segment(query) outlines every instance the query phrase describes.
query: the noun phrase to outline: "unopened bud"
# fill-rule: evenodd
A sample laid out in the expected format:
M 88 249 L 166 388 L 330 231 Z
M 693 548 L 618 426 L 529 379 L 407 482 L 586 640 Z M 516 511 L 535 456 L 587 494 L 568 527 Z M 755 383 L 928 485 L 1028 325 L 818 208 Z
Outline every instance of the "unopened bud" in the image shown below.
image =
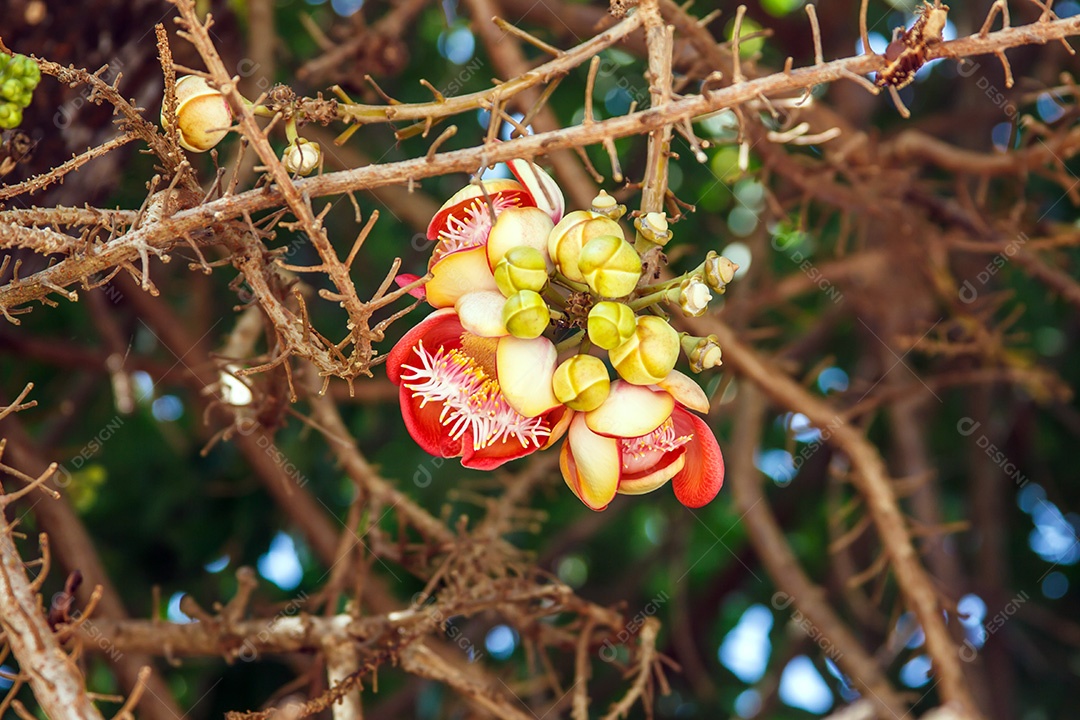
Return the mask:
M 685 334 L 681 339 L 682 350 L 688 357 L 691 370 L 695 373 L 699 373 L 704 370 L 719 366 L 722 362 L 722 352 L 716 335 L 710 335 L 706 337 L 698 337 Z
M 494 271 L 495 282 L 504 296 L 509 297 L 520 290 L 530 290 L 538 293 L 548 281 L 546 261 L 540 250 L 527 246 L 518 246 L 510 249 L 498 263 Z
M 584 278 L 579 271 L 578 262 L 582 247 L 592 239 L 603 236 L 623 237 L 622 228 L 614 220 L 590 211 L 578 210 L 566 214 L 550 232 L 548 238 L 548 247 L 549 255 L 561 273 L 571 280 L 577 282 L 584 282 Z
M 634 224 L 640 235 L 649 241 L 662 247 L 671 239 L 672 233 L 669 229 L 665 213 L 659 212 L 650 212 L 635 219 Z
M 589 355 L 577 355 L 562 363 L 555 371 L 552 382 L 553 391 L 557 399 L 572 410 L 586 412 L 596 409 L 604 402 L 610 392 L 610 381 L 607 368 L 600 358 Z
M 609 351 L 609 358 L 619 375 L 627 382 L 638 385 L 651 385 L 663 381 L 674 368 L 679 355 L 680 341 L 678 334 L 664 318 L 650 315 L 637 317 L 635 333 L 628 341 Z
M 178 133 L 181 146 L 192 152 L 204 152 L 216 146 L 225 136 L 232 120 L 232 110 L 223 94 L 210 86 L 203 77 L 188 75 L 180 78 L 176 84 Z M 161 117 L 162 126 L 168 128 L 169 122 L 163 109 Z
M 23 116 L 23 112 L 21 108 L 14 104 L 4 103 L 0 105 L 0 129 L 12 129 L 17 127 L 21 124 Z
M 286 169 L 291 173 L 303 176 L 308 175 L 319 166 L 322 156 L 319 144 L 300 138 L 285 150 L 282 157 L 282 161 Z
M 522 290 L 510 296 L 503 306 L 502 315 L 504 324 L 511 335 L 524 339 L 532 339 L 540 336 L 547 327 L 550 321 L 550 312 L 543 298 L 536 292 L 529 290 Z
M 679 305 L 683 313 L 691 317 L 699 317 L 707 311 L 712 296 L 707 285 L 697 276 L 693 276 L 682 281 L 679 287 L 671 289 L 668 294 L 669 300 Z
M 626 213 L 626 206 L 621 204 L 604 190 L 600 190 L 599 194 L 592 201 L 591 211 L 595 213 L 606 217 L 612 220 L 618 220 Z
M 598 347 L 609 350 L 621 345 L 632 337 L 636 329 L 636 319 L 633 310 L 628 306 L 619 302 L 603 301 L 595 304 L 589 313 L 587 321 L 587 329 L 589 340 Z
M 739 266 L 725 257 L 719 255 L 712 250 L 706 255 L 705 266 L 705 280 L 712 289 L 718 292 L 724 292 L 727 284 L 731 282 Z
M 642 272 L 642 265 L 640 257 L 635 249 L 621 237 L 611 235 L 593 238 L 582 249 L 579 256 L 578 267 L 581 275 L 595 293 L 604 297 L 623 297 L 634 291 Z

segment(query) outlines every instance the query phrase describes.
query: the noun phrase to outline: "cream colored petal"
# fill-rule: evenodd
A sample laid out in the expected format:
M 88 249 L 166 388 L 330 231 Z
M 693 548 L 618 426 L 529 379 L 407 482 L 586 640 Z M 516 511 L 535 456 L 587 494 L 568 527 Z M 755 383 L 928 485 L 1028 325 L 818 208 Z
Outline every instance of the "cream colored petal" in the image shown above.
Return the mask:
M 677 370 L 673 371 L 654 387 L 658 387 L 670 393 L 678 403 L 690 409 L 704 414 L 709 412 L 710 407 L 708 398 L 703 389 L 693 379 Z
M 502 320 L 502 308 L 506 301 L 499 291 L 479 291 L 467 293 L 459 298 L 455 304 L 455 310 L 464 329 L 473 334 L 483 337 L 496 338 L 506 336 L 508 332 Z
M 549 274 L 554 266 L 548 253 L 548 237 L 554 225 L 549 216 L 543 211 L 535 207 L 508 208 L 499 214 L 488 238 L 487 245 L 487 254 L 489 266 L 492 270 L 510 249 L 517 246 L 526 246 L 536 248 L 544 257 Z
M 525 159 L 514 159 L 507 162 L 513 173 L 521 182 L 532 197 L 537 206 L 555 222 L 559 221 L 563 215 L 565 208 L 565 200 L 560 187 L 547 173 L 534 163 Z
M 591 508 L 600 509 L 608 505 L 618 490 L 620 470 L 620 456 L 617 440 L 596 434 L 589 429 L 582 414 L 577 414 L 571 422 L 567 438 L 577 471 L 577 493 L 581 500 Z
M 630 438 L 649 434 L 669 418 L 674 407 L 674 400 L 670 394 L 619 380 L 612 383 L 608 397 L 600 407 L 584 415 L 589 428 L 594 432 L 608 436 Z
M 486 252 L 482 246 L 471 249 L 448 254 L 436 263 L 431 270 L 434 277 L 425 285 L 427 302 L 437 308 L 454 306 L 458 299 L 468 293 L 488 290 L 497 292 L 498 288 L 487 263 Z
M 552 389 L 552 380 L 557 362 L 557 353 L 551 341 L 542 337 L 528 339 L 506 336 L 499 340 L 496 355 L 496 366 L 497 378 L 504 397 L 512 408 L 526 417 L 535 417 L 560 405 Z
M 685 466 L 685 454 L 680 454 L 672 463 L 665 467 L 659 467 L 647 476 L 631 480 L 624 479 L 619 482 L 618 494 L 641 495 L 654 491 L 665 484 Z

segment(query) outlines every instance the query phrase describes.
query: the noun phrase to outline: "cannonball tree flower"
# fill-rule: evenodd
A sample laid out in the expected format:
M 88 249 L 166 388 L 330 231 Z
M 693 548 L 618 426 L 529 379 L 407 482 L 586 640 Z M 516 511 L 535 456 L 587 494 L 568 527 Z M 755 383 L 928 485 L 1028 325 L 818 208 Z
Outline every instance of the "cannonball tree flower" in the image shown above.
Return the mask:
M 428 303 L 437 308 L 454 306 L 462 296 L 474 291 L 499 290 L 493 271 L 512 248 L 531 247 L 542 253 L 549 270 L 553 267 L 547 252 L 547 236 L 563 214 L 565 201 L 557 184 L 542 170 L 530 161 L 515 158 L 507 163 L 517 180 L 501 179 L 485 181 L 482 186 L 468 185 L 450 198 L 433 218 L 427 230 L 427 239 L 437 241 L 428 267 L 433 277 L 424 287 Z
M 489 471 L 511 460 L 550 446 L 564 434 L 573 413 L 557 401 L 550 385 L 558 357 L 554 346 L 547 338 L 522 339 L 511 336 L 483 337 L 467 331 L 455 310 L 448 308 L 435 311 L 407 333 L 390 352 L 387 361 L 388 378 L 398 386 L 402 415 L 410 435 L 426 452 L 439 457 L 461 457 L 465 467 Z M 493 306 L 469 309 L 478 315 L 495 312 Z M 488 327 L 494 332 L 502 321 L 492 318 Z
M 719 445 L 707 424 L 688 410 L 708 412 L 708 399 L 698 385 L 678 371 L 673 371 L 657 385 L 635 385 L 622 380 L 613 381 L 606 400 L 593 411 L 573 414 L 560 456 L 560 467 L 566 484 L 591 510 L 604 510 L 617 493 L 637 495 L 654 491 L 670 480 L 677 499 L 690 509 L 704 506 L 716 496 L 723 484 L 724 464 Z

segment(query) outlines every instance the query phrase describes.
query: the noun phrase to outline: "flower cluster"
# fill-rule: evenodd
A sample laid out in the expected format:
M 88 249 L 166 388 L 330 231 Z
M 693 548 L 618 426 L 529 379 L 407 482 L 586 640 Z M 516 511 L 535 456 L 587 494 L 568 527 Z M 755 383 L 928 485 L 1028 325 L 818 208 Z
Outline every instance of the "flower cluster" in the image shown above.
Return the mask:
M 663 213 L 650 213 L 636 219 L 636 243 L 630 244 L 619 221 L 626 210 L 602 190 L 590 209 L 564 213 L 564 197 L 558 185 L 532 162 L 519 159 L 508 163 L 516 179 L 489 180 L 463 188 L 446 202 L 431 221 L 427 235 L 435 244 L 429 264 L 430 279 L 419 293 L 436 310 L 408 332 L 388 354 L 387 375 L 399 388 L 402 413 L 410 434 L 429 454 L 460 458 L 466 468 L 488 469 L 551 446 L 564 437 L 559 462 L 566 484 L 590 509 L 603 510 L 617 494 L 647 494 L 671 480 L 676 497 L 687 507 L 700 507 L 713 499 L 723 483 L 724 461 L 712 431 L 694 412 L 708 412 L 708 398 L 696 382 L 674 368 L 682 352 L 695 373 L 721 363 L 716 338 L 679 335 L 658 307 L 667 302 L 691 317 L 703 314 L 714 292 L 723 292 L 737 266 L 712 252 L 693 272 L 652 286 L 644 282 L 642 257 L 672 237 Z M 400 276 L 401 284 L 415 280 L 416 276 Z
M 33 91 L 40 82 L 41 75 L 39 66 L 32 58 L 22 55 L 9 55 L 0 53 L 0 129 L 14 129 L 22 123 L 22 112 L 31 102 Z

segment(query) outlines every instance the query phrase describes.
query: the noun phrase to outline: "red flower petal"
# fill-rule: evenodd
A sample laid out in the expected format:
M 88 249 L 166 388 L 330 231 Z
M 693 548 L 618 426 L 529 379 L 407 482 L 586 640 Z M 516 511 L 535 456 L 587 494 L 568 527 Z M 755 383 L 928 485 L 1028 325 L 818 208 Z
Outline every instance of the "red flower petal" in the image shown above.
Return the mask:
M 394 278 L 394 282 L 400 287 L 404 287 L 420 279 L 418 275 L 406 273 L 401 273 Z M 421 300 L 426 299 L 426 291 L 423 285 L 410 289 L 407 293 Z
M 677 499 L 685 506 L 691 508 L 703 507 L 716 497 L 723 484 L 725 468 L 720 448 L 711 429 L 702 419 L 688 412 L 680 406 L 676 406 L 672 416 L 677 436 L 693 434 L 691 442 L 684 446 L 686 451 L 684 468 L 673 477 L 672 484 Z
M 400 385 L 401 365 L 416 361 L 412 350 L 421 339 L 432 352 L 439 347 L 456 348 L 461 346 L 461 336 L 464 331 L 453 308 L 445 308 L 433 312 L 406 333 L 391 350 L 387 358 L 387 376 L 394 383 Z
M 539 446 L 531 443 L 523 448 L 520 441 L 514 438 L 505 439 L 497 443 L 478 450 L 473 450 L 473 438 L 472 431 L 468 429 L 463 436 L 461 463 L 464 467 L 481 470 L 492 470 L 510 461 L 530 454 L 538 450 Z
M 479 200 L 474 196 L 450 206 L 442 209 L 432 218 L 427 230 L 427 239 L 432 240 L 437 240 L 441 232 L 445 229 L 448 218 L 452 215 L 464 215 L 467 208 Z M 536 206 L 536 203 L 526 191 L 520 190 L 503 190 L 491 194 L 492 201 L 496 198 L 512 199 L 518 207 Z M 478 199 L 483 203 L 483 196 Z
M 405 387 L 400 387 L 399 394 L 402 416 L 409 434 L 418 445 L 430 455 L 447 458 L 461 456 L 463 443 L 467 440 L 471 448 L 472 440 L 470 433 L 466 432 L 464 436 L 456 440 L 452 440 L 440 420 L 443 404 L 436 402 L 429 402 L 421 408 L 421 400 Z

